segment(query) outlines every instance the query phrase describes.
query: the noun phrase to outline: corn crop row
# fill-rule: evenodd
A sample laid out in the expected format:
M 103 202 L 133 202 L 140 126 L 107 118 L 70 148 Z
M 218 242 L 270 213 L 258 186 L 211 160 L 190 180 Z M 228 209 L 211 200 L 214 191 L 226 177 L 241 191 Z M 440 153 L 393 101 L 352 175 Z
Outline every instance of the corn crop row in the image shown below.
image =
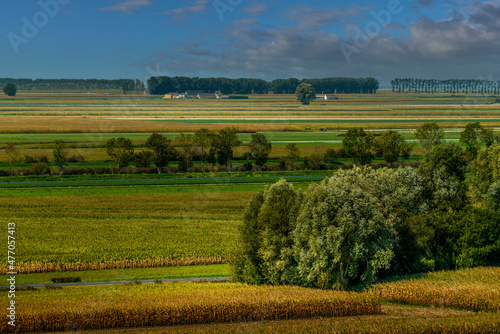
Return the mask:
M 41 299 L 36 298 L 40 292 L 24 292 L 32 295 L 33 303 L 25 309 L 19 309 L 17 332 L 85 330 L 115 328 L 162 326 L 255 321 L 268 320 L 283 320 L 318 317 L 336 317 L 380 314 L 381 310 L 380 304 L 374 296 L 366 294 L 353 294 L 286 287 L 252 287 L 227 284 L 208 284 L 205 288 L 199 284 L 191 284 L 192 290 L 184 290 L 188 284 L 181 285 L 181 291 L 174 291 L 177 287 L 144 287 L 125 287 L 120 290 L 114 290 L 113 296 L 105 302 L 78 307 L 76 296 L 65 295 L 73 293 L 73 289 L 61 290 L 53 292 L 42 292 Z M 8 325 L 4 321 L 0 326 L 0 332 L 5 333 L 9 331 Z M 57 303 L 59 298 L 63 303 L 51 305 L 45 308 L 40 306 L 45 303 Z M 123 294 L 131 293 L 127 289 L 139 289 L 124 299 Z M 64 300 L 68 296 L 71 302 Z
M 469 310 L 482 311 L 500 310 L 500 290 L 499 286 L 493 287 L 489 285 L 462 285 L 440 284 L 433 284 L 426 282 L 419 282 L 403 281 L 386 284 L 381 284 L 374 287 L 372 291 L 383 300 L 395 301 L 404 303 L 413 304 L 425 305 L 437 307 L 456 307 Z
M 276 334 L 299 334 L 310 333 L 349 334 L 420 334 L 424 333 L 441 334 L 500 334 L 500 317 L 493 314 L 478 314 L 476 315 L 441 317 L 412 318 L 402 319 L 363 317 L 340 319 L 308 319 L 274 322 L 255 322 L 250 325 L 237 323 L 227 324 L 203 325 L 176 327 L 170 331 L 166 328 L 159 328 L 152 331 L 148 328 L 143 331 L 135 330 L 133 334 L 174 333 L 178 334 L 195 332 L 199 334 L 212 333 L 254 333 L 265 334 L 269 333 Z M 103 334 L 109 333 L 104 330 Z

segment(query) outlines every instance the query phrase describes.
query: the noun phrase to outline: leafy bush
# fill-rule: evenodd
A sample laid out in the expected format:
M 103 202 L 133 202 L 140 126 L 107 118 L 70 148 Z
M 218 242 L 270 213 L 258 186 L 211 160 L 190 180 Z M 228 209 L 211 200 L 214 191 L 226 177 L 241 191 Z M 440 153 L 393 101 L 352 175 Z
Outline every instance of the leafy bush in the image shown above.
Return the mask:
M 46 155 L 42 154 L 36 154 L 34 159 L 35 159 L 36 162 L 43 163 L 48 163 L 49 161 L 48 157 Z
M 33 174 L 36 175 L 43 175 L 51 172 L 50 171 L 44 162 L 38 162 L 32 164 L 30 169 Z
M 28 155 L 24 155 L 21 160 L 23 162 L 21 163 L 27 164 L 31 164 L 35 162 L 35 158 L 32 156 Z
M 51 278 L 51 282 L 54 283 L 66 283 L 81 282 L 81 277 L 77 276 L 78 277 L 55 277 Z
M 134 163 L 137 168 L 146 168 L 150 167 L 150 163 L 152 158 L 152 152 L 148 151 L 142 151 L 140 152 L 134 156 Z
M 81 155 L 73 155 L 66 159 L 66 162 L 71 163 L 83 163 L 85 160 L 83 156 Z
M 484 265 L 496 265 L 500 263 L 500 218 L 496 212 L 488 210 L 468 207 L 461 211 L 449 212 L 434 211 L 430 213 L 417 215 L 408 219 L 408 224 L 415 241 L 417 257 L 417 262 L 413 263 L 413 271 L 443 270 Z
M 471 208 L 449 215 L 453 222 L 450 224 L 453 237 L 453 241 L 456 260 L 456 267 L 469 267 L 489 265 L 500 265 L 500 217 L 497 212 L 483 209 Z

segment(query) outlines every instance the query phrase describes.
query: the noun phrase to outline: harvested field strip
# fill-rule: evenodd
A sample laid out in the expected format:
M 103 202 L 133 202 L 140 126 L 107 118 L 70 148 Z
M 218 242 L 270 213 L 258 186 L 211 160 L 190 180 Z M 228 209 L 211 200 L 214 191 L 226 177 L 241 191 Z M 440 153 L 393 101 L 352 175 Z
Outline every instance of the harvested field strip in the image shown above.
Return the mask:
M 125 334 L 196 333 L 200 334 L 217 333 L 299 334 L 307 333 L 352 334 L 421 334 L 425 333 L 442 334 L 500 334 L 500 317 L 496 314 L 461 312 L 439 309 L 423 309 L 412 307 L 390 306 L 382 305 L 382 315 L 333 318 L 322 318 L 269 321 L 261 321 L 257 318 L 252 322 L 240 322 L 228 324 L 212 324 L 177 326 L 171 327 L 135 328 L 116 330 L 109 330 L 91 331 L 90 334 L 114 334 L 118 333 Z
M 81 330 L 132 327 L 140 327 L 208 323 L 235 322 L 239 321 L 291 319 L 319 317 L 336 317 L 380 314 L 382 306 L 373 295 L 308 289 L 295 287 L 250 286 L 232 283 L 175 283 L 165 284 L 124 285 L 109 287 L 78 287 L 59 289 L 45 289 L 34 291 L 18 291 L 17 300 L 19 302 L 16 332 L 43 331 L 64 331 L 74 327 Z M 5 321 L 0 324 L 0 332 L 8 333 L 11 327 Z
M 500 268 L 492 267 L 480 268 L 466 269 L 455 271 L 431 273 L 426 275 L 422 278 L 409 279 L 386 283 L 377 284 L 371 290 L 383 300 L 394 301 L 403 303 L 442 307 L 454 307 L 478 311 L 500 311 Z

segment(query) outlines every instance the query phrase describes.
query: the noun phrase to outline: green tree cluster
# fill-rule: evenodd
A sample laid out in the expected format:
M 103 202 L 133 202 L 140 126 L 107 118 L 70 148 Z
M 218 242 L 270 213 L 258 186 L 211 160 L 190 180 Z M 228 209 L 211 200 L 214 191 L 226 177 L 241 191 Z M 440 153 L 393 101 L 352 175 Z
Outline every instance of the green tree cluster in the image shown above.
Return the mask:
M 491 176 L 497 173 L 491 169 L 486 178 L 485 208 L 469 206 L 465 176 L 467 164 L 465 151 L 456 143 L 447 143 L 431 148 L 419 170 L 408 168 L 374 170 L 370 168 L 341 171 L 318 184 L 314 184 L 304 191 L 297 191 L 283 179 L 255 195 L 246 208 L 231 264 L 236 278 L 242 281 L 258 284 L 290 284 L 323 288 L 348 289 L 354 285 L 366 285 L 386 276 L 482 265 L 497 265 L 500 261 L 500 216 L 497 211 L 500 206 L 500 183 Z M 500 161 L 494 145 L 488 149 L 492 161 Z
M 492 129 L 488 129 L 483 126 L 478 122 L 468 123 L 463 131 L 460 135 L 460 142 L 465 145 L 469 160 L 474 160 L 477 156 L 478 152 L 483 144 L 487 147 L 491 146 L 496 140 L 498 143 L 498 138 L 495 138 L 494 134 Z
M 411 168 L 378 171 L 356 168 L 349 171 L 341 171 L 317 185 L 311 185 L 307 191 L 296 191 L 284 179 L 255 195 L 246 208 L 232 265 L 237 278 L 245 282 L 273 284 L 296 284 L 313 287 L 345 289 L 354 284 L 367 284 L 376 280 L 379 273 L 390 269 L 395 258 L 402 256 L 396 254 L 397 250 L 404 248 L 399 246 L 397 236 L 404 217 L 398 211 L 420 212 L 426 210 L 423 179 Z
M 148 86 L 149 90 L 152 95 L 161 95 L 173 92 L 181 93 L 190 90 L 199 90 L 211 93 L 218 91 L 228 94 L 267 94 L 270 90 L 275 94 L 294 94 L 298 86 L 302 83 L 311 84 L 315 90 L 324 94 L 330 93 L 335 94 L 375 94 L 379 88 L 379 81 L 373 78 L 340 78 L 306 79 L 300 80 L 296 78 L 282 79 L 276 79 L 270 82 L 260 79 L 241 78 L 237 79 L 223 78 L 194 78 L 177 76 L 177 77 L 160 76 L 158 77 L 151 77 L 148 81 Z

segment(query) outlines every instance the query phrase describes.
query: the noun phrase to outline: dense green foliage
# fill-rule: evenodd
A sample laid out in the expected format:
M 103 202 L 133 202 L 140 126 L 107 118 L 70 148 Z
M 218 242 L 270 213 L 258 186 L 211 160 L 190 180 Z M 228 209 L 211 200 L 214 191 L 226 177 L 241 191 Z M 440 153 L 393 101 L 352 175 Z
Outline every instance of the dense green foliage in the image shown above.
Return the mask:
M 272 148 L 272 143 L 266 138 L 264 134 L 260 133 L 255 133 L 257 134 L 252 134 L 251 140 L 248 144 L 249 149 L 252 156 L 255 160 L 256 165 L 260 168 L 267 163 L 268 158 Z
M 134 149 L 131 140 L 123 137 L 120 137 L 116 139 L 113 138 L 107 141 L 106 146 L 107 154 L 112 158 L 113 162 L 117 165 L 118 169 L 128 166 L 129 162 L 132 160 L 134 153 Z
M 403 157 L 405 159 L 409 157 L 412 147 L 407 144 L 406 141 L 402 135 L 396 131 L 390 130 L 383 133 L 380 137 L 375 140 L 375 147 L 376 149 L 384 159 L 386 162 L 390 163 L 391 168 L 394 162 L 397 162 L 399 157 Z
M 478 122 L 468 123 L 463 131 L 460 136 L 460 142 L 466 146 L 467 153 L 470 160 L 475 159 L 482 144 L 484 144 L 488 147 L 492 145 L 495 140 L 492 129 L 487 129 Z
M 284 179 L 255 195 L 246 208 L 240 231 L 240 237 L 233 261 L 235 277 L 246 282 L 277 284 L 285 283 L 316 287 L 345 289 L 354 284 L 367 284 L 376 280 L 379 273 L 386 271 L 392 267 L 395 259 L 405 258 L 405 254 L 399 254 L 404 247 L 399 245 L 398 233 L 404 230 L 403 223 L 406 214 L 424 212 L 428 207 L 425 203 L 423 179 L 411 168 L 395 170 L 384 169 L 379 171 L 355 169 L 348 171 L 341 171 L 317 185 L 311 185 L 306 192 L 297 192 Z
M 146 146 L 150 151 L 153 158 L 154 165 L 155 165 L 159 174 L 161 174 L 162 168 L 168 165 L 170 161 L 176 159 L 177 156 L 177 152 L 171 143 L 171 139 L 166 138 L 164 135 L 153 133 L 146 141 Z
M 53 153 L 54 161 L 58 167 L 63 168 L 65 164 L 66 166 L 67 160 L 67 154 L 68 152 L 66 143 L 62 140 L 57 140 L 55 143 L 55 148 L 54 146 Z
M 8 96 L 13 97 L 16 95 L 17 91 L 17 89 L 15 85 L 11 83 L 7 83 L 3 88 L 4 93 Z
M 421 126 L 415 131 L 415 137 L 422 145 L 422 146 L 428 150 L 432 148 L 433 146 L 438 145 L 444 142 L 444 130 L 435 122 L 431 122 L 429 123 L 425 123 Z
M 191 90 L 198 90 L 213 93 L 217 91 L 221 91 L 225 94 L 267 94 L 268 90 L 268 84 L 265 80 L 257 79 L 248 79 L 242 78 L 238 79 L 220 78 L 198 78 L 161 76 L 159 77 L 151 77 L 148 81 L 148 87 L 151 95 L 161 95 L 173 92 L 177 92 L 179 93 Z
M 414 263 L 414 271 L 431 270 L 447 270 L 462 267 L 470 267 L 484 265 L 500 265 L 500 217 L 497 212 L 489 210 L 468 207 L 460 211 L 449 212 L 435 211 L 414 216 L 409 219 L 408 223 L 416 242 L 415 250 L 418 262 Z
M 112 80 L 102 79 L 35 79 L 37 80 L 29 79 L 0 78 L 0 87 L 8 83 L 12 83 L 22 90 L 96 90 L 109 89 L 122 90 L 124 86 L 122 85 L 126 82 L 129 86 L 131 82 L 133 86 L 139 88 L 144 88 L 144 84 L 141 80 L 123 79 Z
M 500 217 L 496 211 L 499 207 L 500 189 L 499 183 L 493 183 L 488 189 L 486 205 L 488 209 L 473 208 L 467 205 L 465 174 L 467 163 L 464 150 L 454 142 L 437 146 L 427 153 L 425 160 L 418 171 L 408 168 L 373 170 L 369 168 L 341 171 L 318 184 L 311 185 L 306 191 L 297 192 L 284 179 L 256 195 L 247 206 L 240 230 L 240 239 L 232 262 L 236 279 L 252 283 L 279 284 L 294 284 L 312 287 L 347 289 L 352 286 L 371 284 L 381 277 L 427 271 L 500 264 Z
M 312 85 L 316 91 L 323 93 L 350 94 L 375 94 L 379 87 L 379 81 L 373 78 L 335 78 L 313 79 L 306 79 L 300 80 L 295 78 L 285 79 L 276 79 L 270 82 L 260 79 L 255 79 L 241 78 L 237 79 L 221 78 L 203 78 L 175 77 L 162 76 L 158 77 L 151 77 L 148 81 L 148 87 L 152 95 L 161 95 L 173 92 L 185 92 L 189 90 L 199 90 L 207 92 L 213 92 L 220 91 L 226 94 L 267 94 L 269 90 L 276 94 L 294 94 L 297 87 L 302 83 L 307 83 Z
M 237 136 L 237 128 L 233 127 L 227 127 L 222 129 L 217 133 L 213 133 L 211 137 L 212 137 L 211 147 L 213 148 L 212 153 L 215 155 L 218 162 L 221 166 L 225 166 L 226 172 L 232 168 L 232 160 L 234 156 L 234 148 L 241 144 Z
M 471 176 L 470 180 L 471 186 L 471 193 L 472 197 L 475 202 L 482 202 L 489 191 L 490 187 L 495 183 L 500 182 L 500 144 L 496 144 L 486 148 L 484 148 L 478 152 L 477 158 L 472 162 L 471 169 Z
M 302 105 L 309 105 L 311 101 L 315 101 L 316 95 L 315 90 L 313 86 L 307 83 L 302 83 L 298 86 L 297 86 L 295 94 L 298 101 L 302 103 Z
M 342 140 L 343 147 L 348 155 L 354 158 L 354 162 L 358 162 L 363 165 L 368 164 L 373 160 L 374 156 L 372 151 L 374 143 L 374 137 L 372 133 L 367 132 L 362 128 L 351 128 L 346 133 Z
M 467 200 L 466 191 L 467 193 L 467 187 L 464 182 L 467 165 L 467 160 L 464 150 L 456 143 L 447 143 L 435 147 L 426 154 L 424 161 L 420 167 L 419 171 L 426 183 L 432 207 L 439 208 L 444 210 L 453 209 L 460 209 L 466 204 Z

